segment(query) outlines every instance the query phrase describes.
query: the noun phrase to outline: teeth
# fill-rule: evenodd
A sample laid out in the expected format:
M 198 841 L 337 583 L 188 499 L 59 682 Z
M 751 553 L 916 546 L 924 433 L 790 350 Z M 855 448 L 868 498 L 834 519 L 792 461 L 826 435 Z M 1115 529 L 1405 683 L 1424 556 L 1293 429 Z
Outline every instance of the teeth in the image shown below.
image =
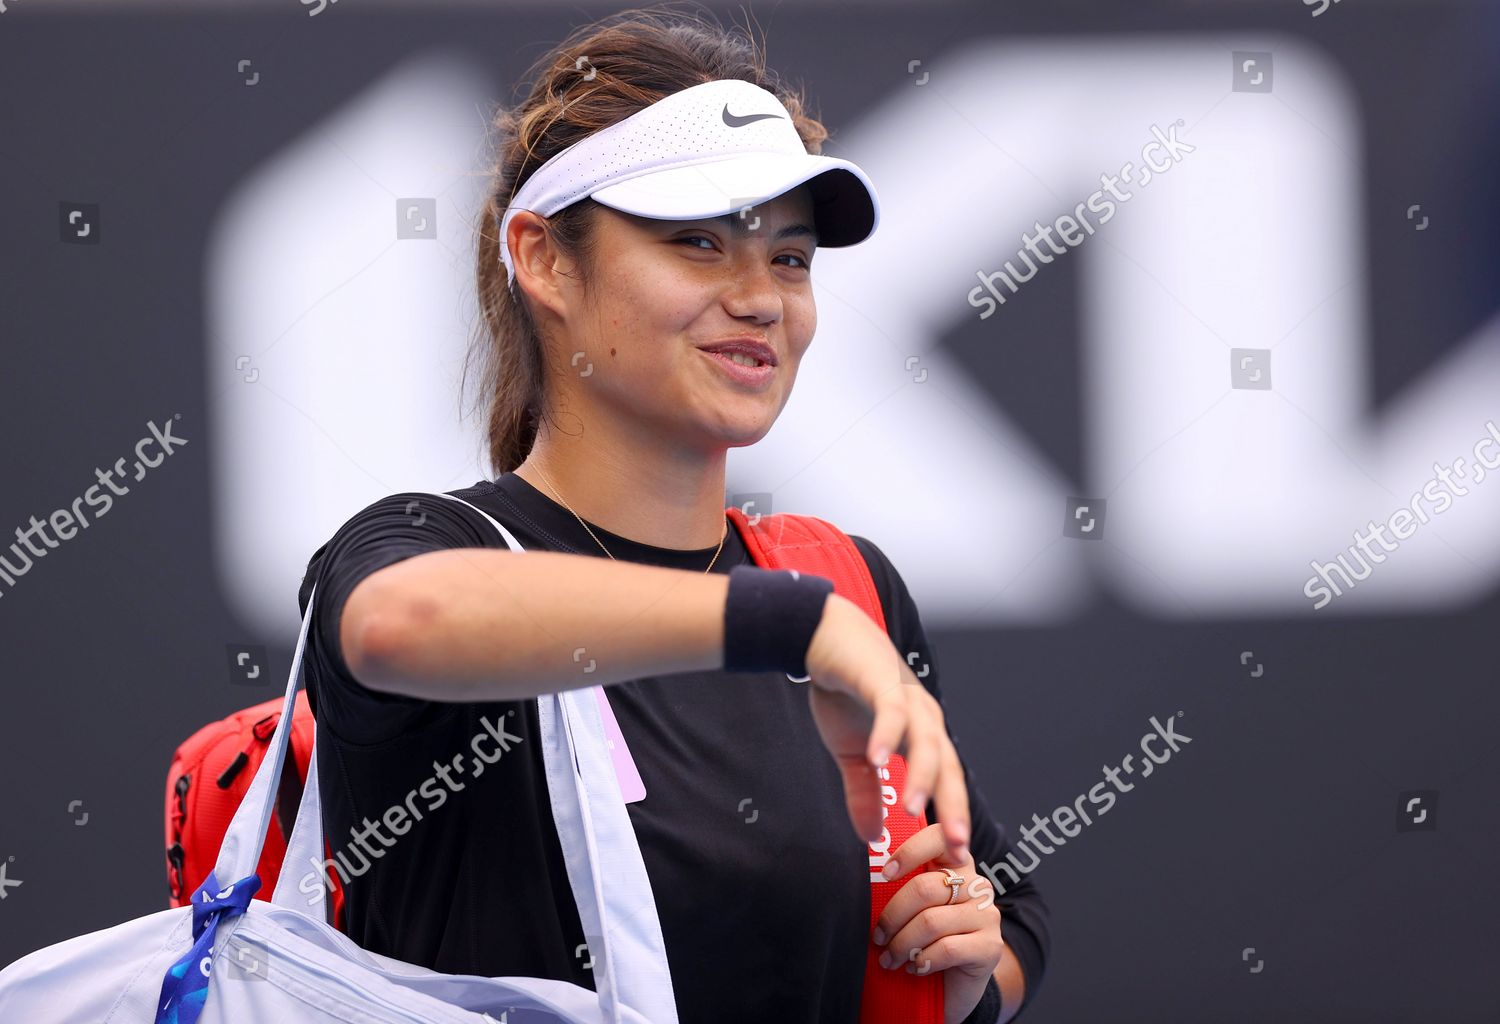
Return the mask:
M 737 364 L 752 367 L 760 365 L 759 361 L 752 357 L 737 352 L 729 354 L 729 358 Z

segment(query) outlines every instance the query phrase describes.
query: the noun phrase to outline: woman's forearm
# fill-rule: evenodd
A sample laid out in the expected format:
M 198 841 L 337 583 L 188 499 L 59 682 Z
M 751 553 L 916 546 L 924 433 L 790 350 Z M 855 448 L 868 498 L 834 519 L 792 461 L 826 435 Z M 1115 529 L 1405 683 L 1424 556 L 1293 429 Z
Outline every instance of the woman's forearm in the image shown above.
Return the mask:
M 359 582 L 345 602 L 338 629 L 343 656 L 355 678 L 371 689 L 435 700 L 460 702 L 523 699 L 545 693 L 654 675 L 718 668 L 723 664 L 723 625 L 728 577 L 557 552 L 465 548 L 426 552 L 380 569 Z
M 1018 960 L 1007 945 L 994 972 L 994 976 L 999 986 L 1002 1000 L 1002 1008 L 997 1024 L 1006 1024 L 1019 1012 L 1025 995 L 1025 979 Z

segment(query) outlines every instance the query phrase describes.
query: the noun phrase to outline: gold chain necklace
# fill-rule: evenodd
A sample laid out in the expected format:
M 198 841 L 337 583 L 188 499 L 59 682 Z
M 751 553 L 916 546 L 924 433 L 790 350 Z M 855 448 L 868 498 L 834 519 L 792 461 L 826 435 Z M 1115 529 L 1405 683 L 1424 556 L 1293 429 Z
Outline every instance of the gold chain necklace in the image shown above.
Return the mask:
M 569 506 L 539 467 L 534 467 L 543 480 L 559 501 L 579 522 L 612 561 L 617 559 L 613 556 L 589 527 L 587 523 Z M 710 572 L 717 560 L 727 537 L 728 522 L 726 517 L 718 547 L 704 574 Z

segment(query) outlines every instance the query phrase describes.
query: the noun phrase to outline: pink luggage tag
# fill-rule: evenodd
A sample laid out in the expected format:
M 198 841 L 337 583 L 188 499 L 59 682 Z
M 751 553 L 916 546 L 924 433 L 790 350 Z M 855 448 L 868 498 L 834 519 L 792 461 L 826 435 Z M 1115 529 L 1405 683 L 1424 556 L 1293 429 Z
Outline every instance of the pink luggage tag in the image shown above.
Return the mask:
M 643 799 L 645 795 L 644 783 L 631 756 L 603 687 L 595 687 L 605 737 L 610 750 L 620 790 L 625 804 Z

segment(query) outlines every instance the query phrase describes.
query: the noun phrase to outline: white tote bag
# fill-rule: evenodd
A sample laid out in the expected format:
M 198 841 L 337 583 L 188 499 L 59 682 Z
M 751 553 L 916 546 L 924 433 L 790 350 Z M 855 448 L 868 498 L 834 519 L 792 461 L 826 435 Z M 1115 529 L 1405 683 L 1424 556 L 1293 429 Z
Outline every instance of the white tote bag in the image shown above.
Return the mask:
M 554 979 L 447 975 L 366 951 L 326 922 L 323 886 L 298 887 L 299 864 L 322 863 L 323 835 L 314 746 L 303 796 L 271 903 L 255 900 L 257 864 L 286 755 L 295 694 L 313 608 L 311 595 L 293 659 L 282 712 L 267 753 L 225 835 L 214 870 L 190 903 L 40 949 L 0 971 L 0 1021 L 49 1024 L 438 1024 L 677 1024 L 675 1003 L 660 925 L 645 868 L 614 773 L 594 687 L 541 695 L 538 708 L 549 796 L 571 886 L 592 959 L 596 991 Z M 470 505 L 496 528 L 512 551 L 524 550 L 510 532 L 481 509 Z

